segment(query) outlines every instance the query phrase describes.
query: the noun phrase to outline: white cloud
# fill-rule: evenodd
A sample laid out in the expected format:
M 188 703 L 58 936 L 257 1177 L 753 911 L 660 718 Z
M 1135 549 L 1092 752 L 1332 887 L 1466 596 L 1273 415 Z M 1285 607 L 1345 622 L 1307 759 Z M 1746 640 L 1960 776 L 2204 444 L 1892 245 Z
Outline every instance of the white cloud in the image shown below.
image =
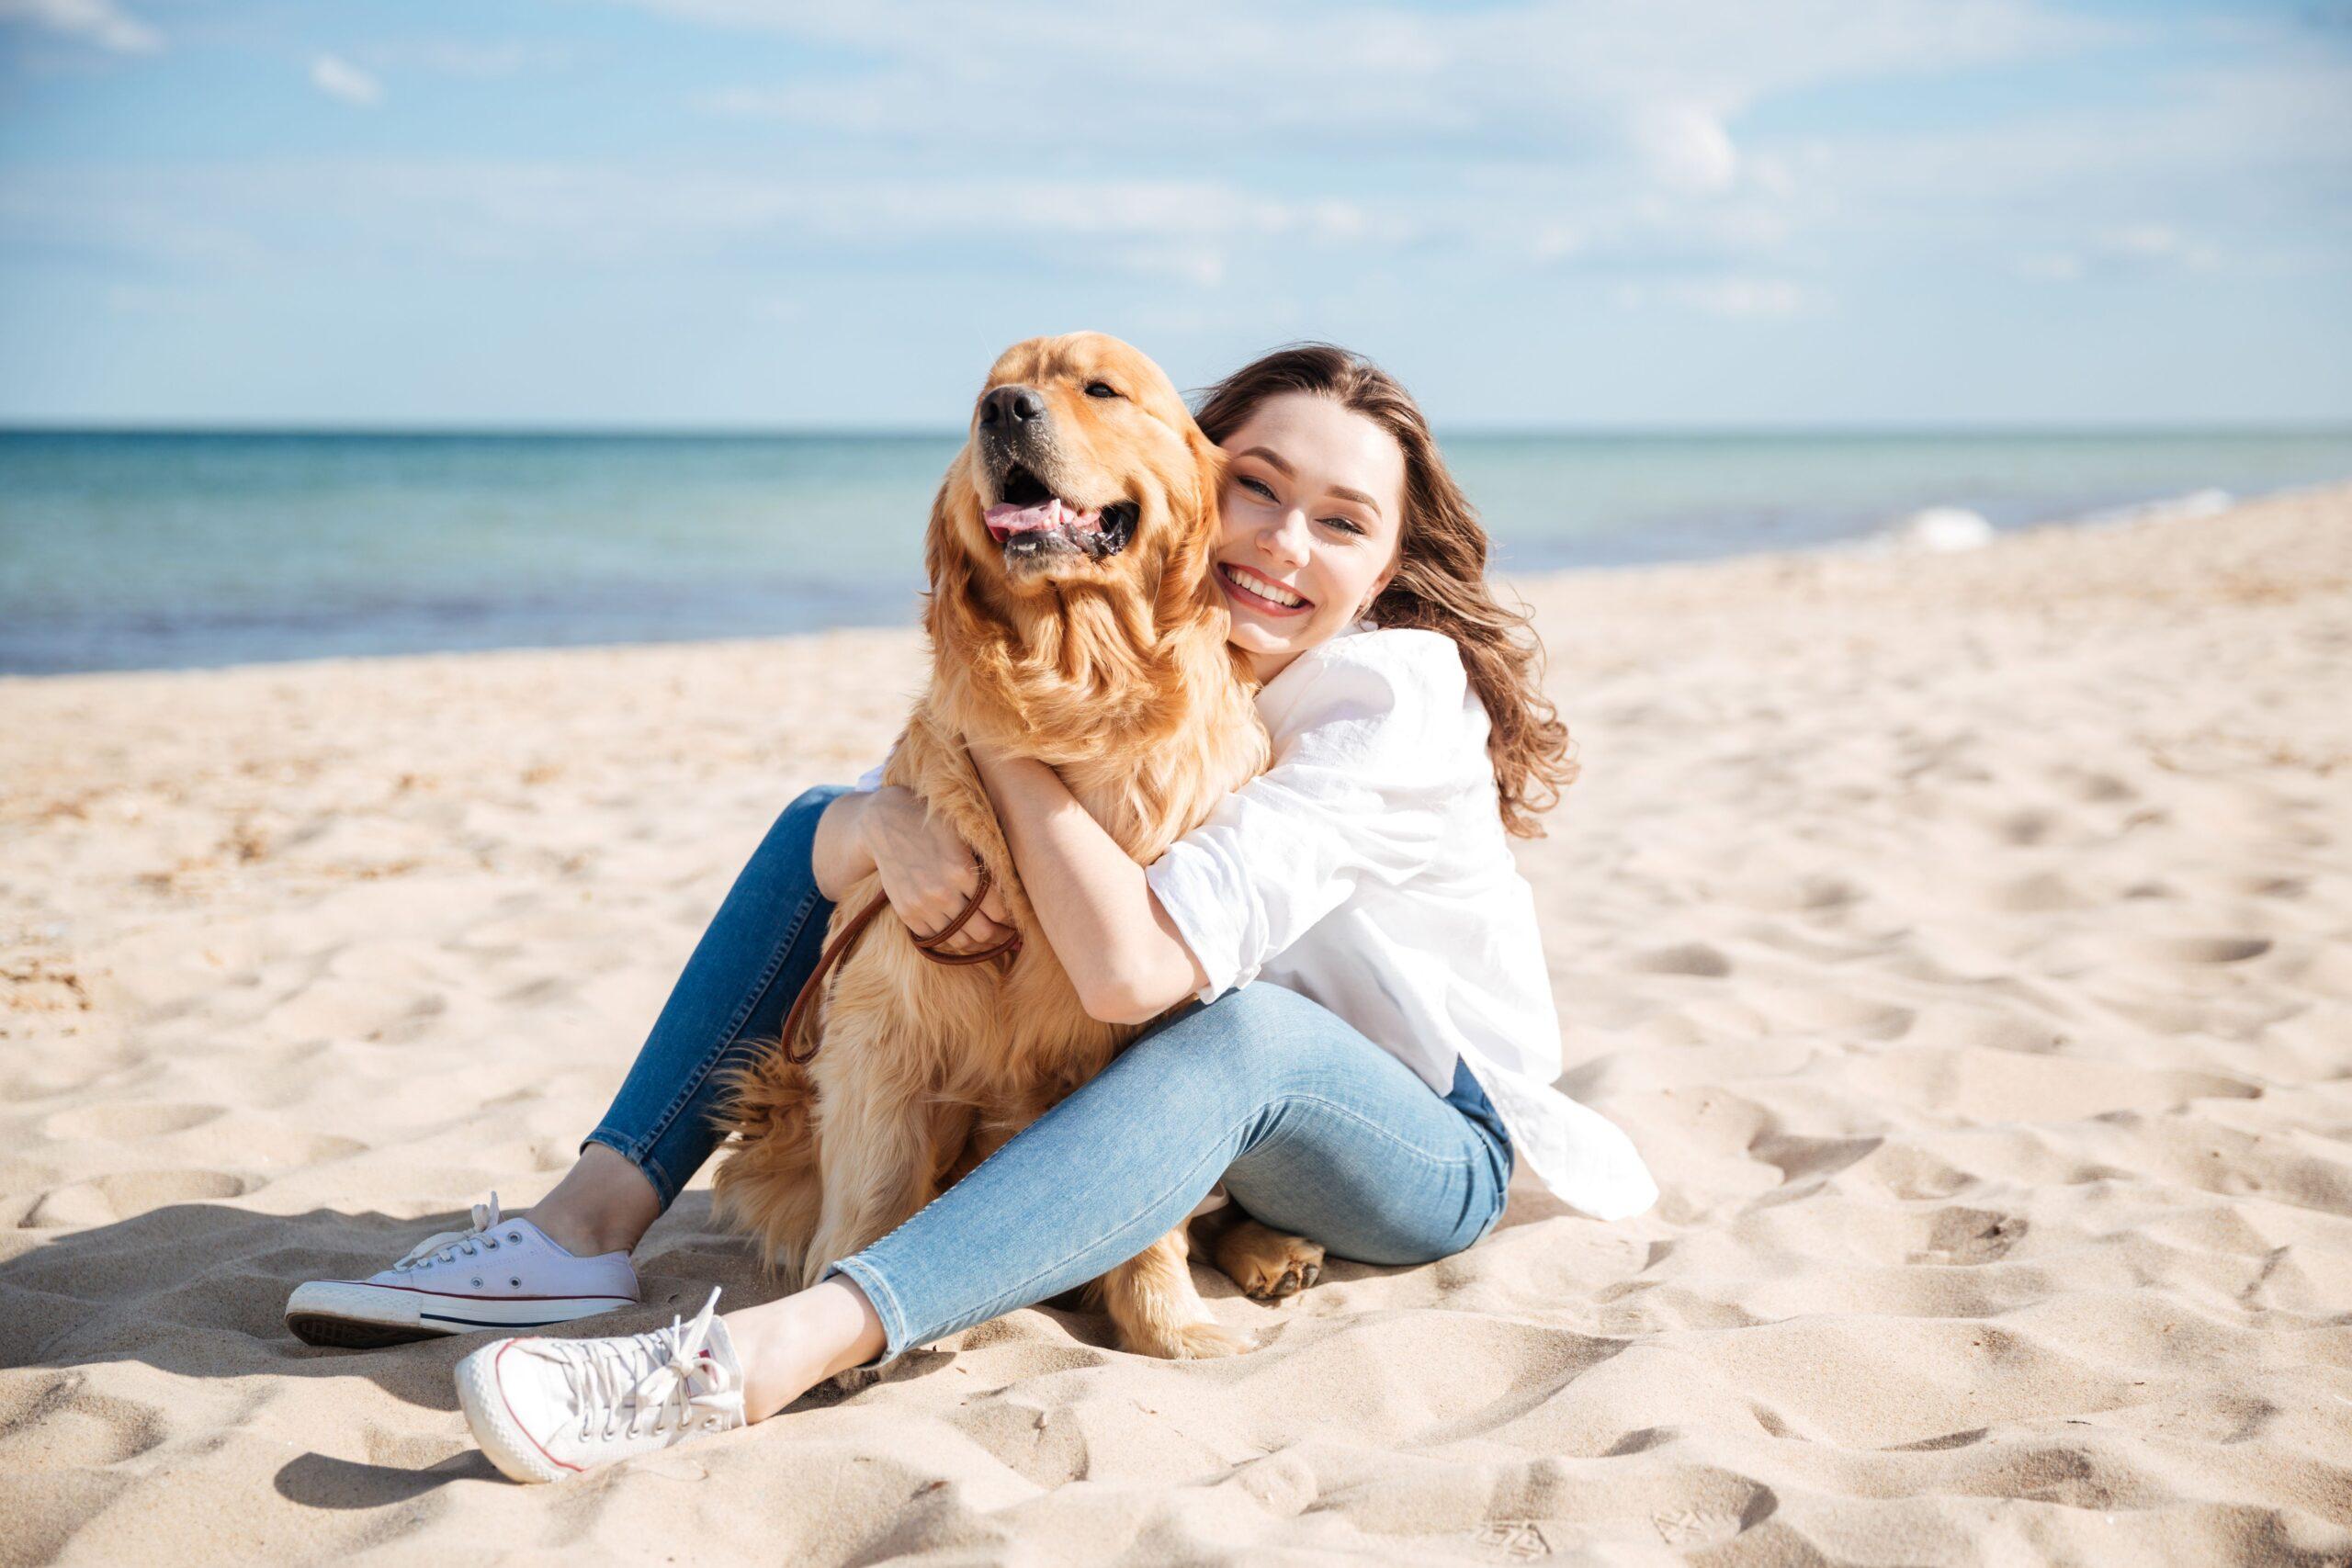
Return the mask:
M 2134 224 L 2109 231 L 2100 239 L 2100 250 L 2114 258 L 2156 263 L 2172 263 L 2191 270 L 2208 270 L 2217 264 L 2218 254 L 2211 246 L 2193 242 L 2166 224 Z
M 1200 288 L 1212 288 L 1225 281 L 1229 261 L 1223 247 L 1214 244 L 1182 242 L 1163 244 L 1129 246 L 1114 253 L 1114 262 L 1130 271 L 1144 276 L 1167 276 Z
M 2211 271 L 2220 265 L 2219 252 L 2211 245 L 2188 237 L 2167 224 L 2136 223 L 2108 229 L 2079 250 L 2034 254 L 2019 258 L 2015 267 L 2021 276 L 2046 282 L 2075 283 L 2095 276 L 2112 276 L 2161 270 Z
M 1078 8 L 1052 0 L 999 0 L 977 27 L 967 7 L 944 0 L 877 0 L 854 6 L 815 0 L 634 0 L 643 7 L 714 27 L 776 32 L 856 51 L 875 63 L 849 79 L 806 79 L 785 88 L 737 82 L 705 95 L 701 107 L 717 114 L 786 121 L 821 135 L 878 137 L 901 144 L 959 145 L 1005 113 L 1007 83 L 1052 84 L 1051 102 L 1106 109 L 1072 122 L 1069 132 L 1096 152 L 1324 147 L 1359 157 L 1374 150 L 1507 152 L 1532 159 L 1610 162 L 1700 193 L 1724 188 L 1739 164 L 1729 126 L 1760 98 L 1810 86 L 1906 73 L 1927 73 L 2065 51 L 2108 30 L 2022 0 L 1535 0 L 1440 14 L 1334 0 L 1270 8 L 1238 0 L 1196 0 L 1183 6 L 1109 3 Z
M 329 96 L 356 107 L 373 107 L 382 100 L 382 88 L 376 77 L 334 54 L 322 54 L 315 59 L 311 68 L 310 78 L 313 85 Z
M 1621 284 L 1611 296 L 1620 308 L 1636 310 L 1661 304 L 1733 320 L 1780 319 L 1823 308 L 1826 301 L 1792 279 L 1770 277 L 1727 276 Z
M 1214 181 L 967 179 L 739 175 L 652 165 L 303 161 L 159 172 L 56 170 L 0 187 L 0 240 L 39 233 L 125 254 L 175 257 L 245 265 L 259 254 L 215 236 L 275 236 L 291 251 L 330 246 L 378 261 L 414 257 L 573 265 L 820 254 L 834 257 L 918 250 L 1020 257 L 1025 266 L 1109 270 L 1206 288 L 1223 282 L 1239 249 L 1271 243 L 1297 254 L 1395 243 L 1398 221 L 1338 200 L 1280 200 Z
M 1740 170 L 1738 153 L 1719 118 L 1702 107 L 1685 103 L 1650 107 L 1635 112 L 1633 135 L 1653 178 L 1668 189 L 1709 195 L 1729 189 Z
M 1840 193 L 1815 176 L 1803 147 L 1745 139 L 1740 119 L 1763 102 L 1816 88 L 2063 55 L 2115 32 L 2029 0 L 1532 0 L 1435 13 L 1339 0 L 1267 7 L 1238 0 L 1195 0 L 1181 8 L 1114 0 L 1081 8 L 1049 0 L 998 0 L 982 27 L 949 0 L 628 0 L 695 24 L 809 39 L 870 62 L 850 73 L 718 85 L 693 101 L 706 114 L 786 127 L 805 156 L 858 156 L 882 171 L 953 166 L 1028 108 L 1007 84 L 1051 84 L 1037 100 L 1070 112 L 1036 122 L 1051 167 L 1085 168 L 1265 168 L 1285 208 L 1344 191 L 1366 225 L 1356 245 L 1439 244 L 1518 266 L 1714 276 L 1791 267 L 1793 240 L 1835 211 Z M 1227 276 L 1295 241 L 1302 230 L 1218 222 L 1209 214 L 1216 266 L 1196 247 L 1183 266 L 1155 263 L 1170 276 Z M 1203 222 L 1197 212 L 1170 218 L 1175 230 Z
M 0 0 L 0 20 L 19 22 L 83 39 L 111 51 L 126 53 L 151 53 L 163 48 L 163 38 L 155 29 L 125 12 L 111 0 Z
M 2086 269 L 2080 255 L 2064 252 L 2037 254 L 2019 258 L 2015 268 L 2022 276 L 2048 282 L 2069 283 L 2080 280 Z
M 1577 223 L 1561 220 L 1551 220 L 1539 223 L 1530 240 L 1529 252 L 1538 262 L 1557 262 L 1577 256 L 1586 249 L 1589 242 L 1586 231 Z

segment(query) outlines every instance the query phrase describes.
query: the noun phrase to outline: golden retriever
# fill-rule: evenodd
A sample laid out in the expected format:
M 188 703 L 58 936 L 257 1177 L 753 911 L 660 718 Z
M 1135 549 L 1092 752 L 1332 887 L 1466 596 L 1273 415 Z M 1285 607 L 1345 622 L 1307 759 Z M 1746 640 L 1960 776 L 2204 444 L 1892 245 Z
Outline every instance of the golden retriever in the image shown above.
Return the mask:
M 1247 661 L 1228 645 L 1228 619 L 1207 570 L 1217 538 L 1222 459 L 1157 365 L 1117 339 L 1084 333 L 1018 343 L 998 359 L 932 509 L 927 538 L 930 681 L 885 768 L 885 782 L 912 788 L 975 849 L 1026 941 L 1007 963 L 946 966 L 925 959 L 901 921 L 879 918 L 854 941 L 819 999 L 820 1044 L 804 1066 L 778 1048 L 734 1076 L 729 1111 L 734 1134 L 715 1179 L 717 1214 L 758 1240 L 768 1266 L 813 1284 L 830 1265 L 881 1237 L 1102 1066 L 1139 1031 L 1090 1018 L 1036 924 L 964 739 L 984 739 L 1048 762 L 1128 854 L 1147 864 L 1268 761 Z M 1182 1226 L 1095 1282 L 1125 1348 L 1170 1358 L 1226 1354 L 1240 1342 L 1216 1325 L 1192 1286 Z M 830 938 L 879 894 L 869 876 L 837 906 Z M 1251 1223 L 1247 1239 L 1279 1273 L 1285 1240 Z

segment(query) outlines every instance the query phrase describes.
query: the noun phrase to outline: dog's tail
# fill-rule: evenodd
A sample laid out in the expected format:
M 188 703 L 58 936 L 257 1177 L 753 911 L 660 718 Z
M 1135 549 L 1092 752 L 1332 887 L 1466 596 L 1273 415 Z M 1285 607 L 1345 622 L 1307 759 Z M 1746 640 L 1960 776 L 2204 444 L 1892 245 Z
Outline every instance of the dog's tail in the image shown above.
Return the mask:
M 714 1176 L 713 1215 L 719 1224 L 757 1241 L 763 1268 L 770 1276 L 796 1277 L 820 1217 L 821 1193 L 813 1114 L 816 1090 L 805 1067 L 792 1062 L 775 1043 L 763 1043 L 748 1062 L 720 1068 L 716 1076 L 720 1096 L 714 1118 L 729 1137 Z

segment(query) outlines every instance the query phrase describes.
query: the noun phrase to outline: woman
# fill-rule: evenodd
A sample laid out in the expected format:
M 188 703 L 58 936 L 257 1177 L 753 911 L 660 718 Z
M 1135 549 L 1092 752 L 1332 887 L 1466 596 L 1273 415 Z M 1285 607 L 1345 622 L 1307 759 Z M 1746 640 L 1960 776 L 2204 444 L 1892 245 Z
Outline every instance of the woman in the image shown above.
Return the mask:
M 1484 579 L 1487 541 L 1408 394 L 1371 363 L 1324 344 L 1261 358 L 1216 388 L 1198 421 L 1230 457 L 1215 565 L 1273 744 L 1273 762 L 1148 869 L 1130 862 L 1045 765 L 1019 756 L 975 754 L 1037 918 L 1091 1014 L 1112 1022 L 1159 1019 L 1111 1065 L 923 1211 L 807 1291 L 718 1317 L 717 1292 L 692 1323 L 613 1339 L 501 1339 L 459 1363 L 459 1393 L 478 1441 L 508 1475 L 545 1481 L 779 1412 L 817 1382 L 1084 1283 L 1173 1227 L 1219 1183 L 1251 1218 L 1364 1262 L 1412 1265 L 1453 1255 L 1492 1229 L 1518 1158 L 1566 1200 L 1605 1220 L 1648 1208 L 1657 1188 L 1623 1134 L 1552 1089 L 1558 1028 L 1527 886 L 1512 867 L 1505 833 L 1528 836 L 1573 773 L 1564 728 L 1536 682 L 1532 633 L 1492 601 Z M 306 1284 L 288 1310 L 304 1337 L 347 1344 L 561 1321 L 637 1300 L 626 1254 L 712 1151 L 716 1072 L 771 1038 L 820 945 L 833 896 L 873 870 L 910 930 L 942 930 L 975 886 L 970 852 L 901 789 L 817 789 L 788 808 L 734 887 L 574 1170 L 526 1218 L 478 1205 L 471 1230 L 434 1237 L 373 1280 Z M 1007 934 L 992 899 L 948 946 L 970 952 Z

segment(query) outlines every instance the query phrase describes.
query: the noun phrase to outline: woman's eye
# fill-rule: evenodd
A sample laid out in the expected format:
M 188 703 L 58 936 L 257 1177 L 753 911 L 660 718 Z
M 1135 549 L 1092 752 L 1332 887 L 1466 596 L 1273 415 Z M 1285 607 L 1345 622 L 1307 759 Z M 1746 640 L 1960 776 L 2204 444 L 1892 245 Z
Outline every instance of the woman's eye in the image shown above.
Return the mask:
M 1250 490 L 1270 501 L 1276 499 L 1271 489 L 1262 482 L 1248 476 L 1240 476 L 1238 482 L 1245 488 Z
M 1343 516 L 1331 516 L 1322 520 L 1328 525 L 1351 535 L 1362 535 L 1366 531 L 1352 520 Z
M 1087 395 L 1096 398 L 1114 399 L 1121 397 L 1120 393 L 1107 382 L 1097 380 L 1089 383 L 1085 389 Z

